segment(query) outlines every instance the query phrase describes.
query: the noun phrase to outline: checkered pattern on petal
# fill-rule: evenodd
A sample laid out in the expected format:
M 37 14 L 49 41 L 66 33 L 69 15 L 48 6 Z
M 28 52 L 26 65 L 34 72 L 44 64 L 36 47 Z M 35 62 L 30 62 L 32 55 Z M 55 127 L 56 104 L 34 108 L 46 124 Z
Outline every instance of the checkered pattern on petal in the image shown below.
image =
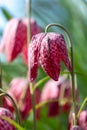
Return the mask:
M 70 71 L 71 71 L 71 67 L 66 46 L 63 36 L 61 34 L 53 33 L 40 33 L 36 35 L 35 34 L 31 41 L 31 44 L 29 48 L 30 48 L 29 51 L 29 55 L 30 59 L 29 63 L 30 71 L 30 77 L 31 81 L 32 81 L 36 78 L 38 69 L 38 64 L 40 64 L 45 72 L 53 79 L 56 81 L 57 81 L 60 73 L 61 67 L 60 62 L 63 61 L 69 70 Z

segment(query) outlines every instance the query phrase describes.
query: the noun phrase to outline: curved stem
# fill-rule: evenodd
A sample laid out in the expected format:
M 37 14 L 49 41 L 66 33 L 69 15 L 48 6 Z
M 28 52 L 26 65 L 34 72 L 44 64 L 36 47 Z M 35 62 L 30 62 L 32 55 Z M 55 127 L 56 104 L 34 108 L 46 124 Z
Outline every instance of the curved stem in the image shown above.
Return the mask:
M 0 92 L 1 90 L 2 94 L 0 94 L 0 96 L 7 96 L 9 99 L 10 97 L 10 99 L 12 102 L 14 106 L 16 112 L 17 118 L 19 124 L 22 125 L 20 115 L 19 111 L 15 102 L 13 98 L 7 93 L 2 89 L 0 87 Z
M 75 121 L 72 121 L 75 123 L 72 125 L 76 125 L 76 107 L 75 96 L 75 89 L 74 76 L 74 66 L 73 53 L 73 47 L 72 43 L 71 38 L 68 32 L 65 28 L 63 28 L 65 27 L 60 24 L 52 23 L 53 24 L 48 24 L 46 27 L 45 32 L 48 32 L 49 27 L 54 26 L 56 26 L 62 29 L 62 31 L 63 29 L 66 34 L 67 38 L 69 42 L 69 44 L 71 55 L 71 61 L 72 69 L 71 73 L 72 85 L 72 92 L 73 106 L 73 112 L 75 115 L 75 120 L 74 118 Z
M 64 98 L 63 100 L 65 101 L 61 101 L 57 99 L 52 99 L 48 100 L 50 99 L 43 101 L 42 101 L 35 106 L 36 109 L 38 109 L 49 103 L 56 102 L 61 103 L 59 104 L 64 105 L 68 102 L 72 102 L 72 100 L 70 99 Z M 31 113 L 33 111 L 31 110 L 29 113 Z
M 20 126 L 20 125 L 10 118 L 6 116 L 4 116 L 1 118 L 7 121 L 11 124 L 17 128 L 17 130 L 26 130 L 24 128 Z
M 5 96 L 5 93 L 2 92 L 0 95 L 0 97 Z
M 36 88 L 41 85 L 41 84 L 49 79 L 49 76 L 47 76 L 37 82 L 34 86 L 33 89 L 34 92 Z

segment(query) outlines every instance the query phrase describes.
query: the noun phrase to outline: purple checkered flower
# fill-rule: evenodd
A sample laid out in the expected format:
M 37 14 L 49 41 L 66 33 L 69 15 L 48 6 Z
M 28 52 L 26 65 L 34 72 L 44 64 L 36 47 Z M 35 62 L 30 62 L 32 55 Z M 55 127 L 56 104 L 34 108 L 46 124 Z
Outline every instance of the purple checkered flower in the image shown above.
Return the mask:
M 69 71 L 71 71 L 71 67 L 70 62 L 68 56 L 68 54 L 65 41 L 63 35 L 61 34 L 50 32 L 52 33 L 40 33 L 36 35 L 33 36 L 31 42 L 30 46 L 29 47 L 29 59 L 30 79 L 29 79 L 31 82 L 34 81 L 37 76 L 38 68 L 39 65 L 41 65 L 43 69 L 50 77 L 56 81 L 57 81 L 61 70 L 61 65 L 60 63 L 62 60 L 67 67 Z

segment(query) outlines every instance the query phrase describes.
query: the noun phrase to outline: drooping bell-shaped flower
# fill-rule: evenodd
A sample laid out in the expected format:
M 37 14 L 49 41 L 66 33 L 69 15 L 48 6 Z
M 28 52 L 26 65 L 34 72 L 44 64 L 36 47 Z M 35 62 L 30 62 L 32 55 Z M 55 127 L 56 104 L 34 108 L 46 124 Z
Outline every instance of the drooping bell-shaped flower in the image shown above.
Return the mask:
M 77 118 L 77 124 L 75 125 L 78 125 L 81 129 L 82 130 L 87 130 L 87 110 L 82 110 L 80 113 L 79 118 Z M 73 117 L 72 110 L 69 115 L 68 126 L 68 130 L 74 130 L 72 129 L 73 125 Z M 79 107 L 78 105 L 76 108 L 76 115 L 78 113 Z M 77 130 L 77 129 L 76 128 L 76 130 Z M 78 128 L 78 130 L 79 130 L 79 129 Z
M 62 60 L 67 67 L 69 71 L 71 71 L 71 67 L 70 62 L 68 56 L 68 54 L 65 41 L 63 35 L 61 34 L 51 32 L 49 33 L 40 33 L 36 35 L 33 36 L 31 42 L 30 46 L 29 47 L 29 61 L 30 73 L 29 71 L 30 75 L 30 81 L 32 82 L 37 77 L 38 67 L 40 65 L 41 65 L 43 69 L 50 77 L 56 81 L 57 81 L 60 73 L 61 67 L 60 61 L 61 62 Z
M 82 111 L 81 110 L 80 116 L 77 122 L 77 123 L 83 130 L 87 130 L 87 109 Z
M 12 19 L 8 22 L 6 27 L 4 31 L 1 43 L 1 48 L 3 49 L 0 49 L 1 51 L 5 51 L 6 57 L 8 62 L 12 62 L 18 55 L 22 50 L 22 49 L 24 45 L 27 41 L 26 28 L 25 24 L 23 24 L 22 20 L 17 18 L 14 18 Z
M 74 126 L 69 130 L 83 130 L 80 126 L 74 125 L 76 126 Z
M 8 22 L 3 34 L 2 40 L 0 46 L 0 54 L 3 51 L 5 51 L 7 61 L 10 62 L 12 62 L 22 51 L 23 57 L 23 59 L 26 64 L 28 63 L 28 57 L 27 55 L 28 51 L 27 36 L 27 30 L 29 22 L 29 19 L 27 18 L 22 19 L 14 18 L 12 19 Z M 29 34 L 31 37 L 36 34 L 41 32 L 41 27 L 39 27 L 39 26 L 34 19 L 31 18 L 30 21 L 30 34 Z
M 64 75 L 65 76 L 60 76 L 58 81 L 55 81 L 51 79 L 47 81 L 43 87 L 41 94 L 41 102 L 53 100 L 55 100 L 50 102 L 48 104 L 48 116 L 51 117 L 56 116 L 64 112 L 67 113 L 68 113 L 70 109 L 71 103 L 69 99 L 71 99 L 71 90 L 72 92 L 71 87 L 70 80 Z M 64 102 L 65 100 L 65 103 L 63 104 L 61 104 L 62 100 Z M 66 102 L 65 99 L 68 99 Z
M 32 106 L 32 101 L 30 91 L 30 89 L 27 82 L 27 79 L 21 77 L 21 78 L 19 77 L 15 77 L 17 78 L 12 79 L 12 81 L 11 81 L 9 89 L 8 88 L 7 92 L 14 100 L 17 104 L 19 106 L 17 106 L 19 109 L 21 116 L 23 120 L 26 119 L 26 118 L 29 114 L 30 110 L 31 112 Z M 7 108 L 12 112 L 14 112 L 14 107 L 11 101 L 6 97 L 4 97 L 3 100 L 3 105 L 6 109 Z M 40 92 L 38 88 L 35 90 L 35 94 L 36 104 L 38 104 L 40 100 Z M 37 118 L 41 117 L 40 116 L 40 109 L 37 109 L 36 114 Z M 24 99 L 22 99 L 23 94 L 24 95 L 24 91 L 25 93 Z M 21 102 L 21 106 L 20 104 Z
M 14 117 L 10 110 L 2 107 L 0 107 L 0 130 L 16 130 L 16 128 L 10 123 L 4 119 L 2 118 L 5 116 L 11 119 L 12 120 L 14 120 Z
M 59 80 L 57 81 L 55 81 L 52 79 L 49 80 L 45 83 L 41 92 L 41 96 L 40 100 L 42 104 L 42 102 L 47 102 L 48 106 L 47 105 L 48 109 L 48 113 L 47 111 L 48 117 L 51 117 L 59 115 L 62 113 L 70 114 L 69 113 L 71 107 L 72 95 L 71 80 L 70 81 L 66 75 L 61 75 L 63 76 L 59 76 Z M 75 93 L 75 96 L 77 102 L 79 97 L 78 91 L 77 87 L 75 90 L 76 95 Z

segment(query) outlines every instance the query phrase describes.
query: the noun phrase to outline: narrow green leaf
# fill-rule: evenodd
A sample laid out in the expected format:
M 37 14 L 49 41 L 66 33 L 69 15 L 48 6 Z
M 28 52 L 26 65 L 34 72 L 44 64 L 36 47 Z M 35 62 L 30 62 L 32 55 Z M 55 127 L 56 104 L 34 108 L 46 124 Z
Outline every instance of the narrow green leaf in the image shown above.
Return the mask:
M 12 16 L 8 10 L 5 9 L 7 8 L 1 7 L 2 12 L 7 20 L 11 19 L 12 17 Z
M 18 123 L 11 119 L 6 116 L 3 116 L 3 120 L 4 119 L 13 125 L 19 130 L 26 130 L 18 124 Z

